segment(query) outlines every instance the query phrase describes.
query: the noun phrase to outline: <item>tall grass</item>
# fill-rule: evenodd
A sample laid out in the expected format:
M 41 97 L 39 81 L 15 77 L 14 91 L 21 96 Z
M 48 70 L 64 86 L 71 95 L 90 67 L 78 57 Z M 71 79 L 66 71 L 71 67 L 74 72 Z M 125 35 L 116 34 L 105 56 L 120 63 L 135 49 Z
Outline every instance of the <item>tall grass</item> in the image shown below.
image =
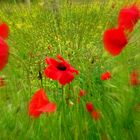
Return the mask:
M 140 128 L 140 109 L 137 105 L 140 101 L 140 87 L 131 87 L 129 84 L 129 74 L 134 69 L 140 69 L 140 36 L 139 32 L 140 28 L 140 24 L 138 23 L 126 48 L 119 56 L 113 57 L 106 53 L 103 47 L 102 37 L 105 30 L 117 25 L 117 19 L 118 13 L 121 7 L 130 2 L 131 1 L 96 1 L 90 4 L 68 4 L 65 2 L 61 3 L 57 10 L 50 6 L 49 8 L 42 6 L 42 3 L 36 4 L 31 4 L 31 7 L 26 7 L 21 4 L 1 4 L 0 14 L 1 20 L 7 22 L 10 27 L 10 36 L 8 40 L 10 48 L 10 55 L 8 64 L 4 70 L 0 74 L 5 76 L 6 86 L 0 89 L 0 140 L 139 140 L 140 138 L 139 132 Z M 79 70 L 79 74 L 71 84 L 64 87 L 63 91 L 61 86 L 55 81 L 50 80 L 44 76 L 45 60 L 46 56 L 55 57 L 59 53 L 77 69 Z M 28 116 L 28 104 L 31 97 L 39 88 L 44 88 L 51 100 L 57 103 L 58 107 L 56 113 L 49 115 L 42 114 L 37 120 Z M 92 100 L 96 108 L 100 109 L 101 117 L 99 121 L 93 120 L 86 110 L 85 103 Z M 112 78 L 108 81 L 101 81 L 100 75 L 107 70 L 110 70 L 112 74 Z M 80 103 L 77 103 L 78 94 L 80 89 L 86 90 L 87 95 L 82 99 Z M 71 106 L 62 100 L 62 92 L 65 92 L 65 97 L 70 94 L 70 100 L 75 105 Z M 42 74 L 42 79 L 38 78 L 40 73 Z M 112 4 L 115 4 L 115 8 L 112 8 Z

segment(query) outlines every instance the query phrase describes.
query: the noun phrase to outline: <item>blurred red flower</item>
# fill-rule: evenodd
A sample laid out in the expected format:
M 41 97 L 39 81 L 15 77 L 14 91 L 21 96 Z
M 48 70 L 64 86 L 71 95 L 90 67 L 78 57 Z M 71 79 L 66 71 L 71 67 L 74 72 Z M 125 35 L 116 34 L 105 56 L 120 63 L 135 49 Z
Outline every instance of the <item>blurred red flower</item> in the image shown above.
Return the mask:
M 7 24 L 5 23 L 1 23 L 0 26 L 0 37 L 4 38 L 2 39 L 7 39 L 9 34 L 9 28 Z
M 140 84 L 139 75 L 138 71 L 134 70 L 136 71 L 132 71 L 132 73 L 130 75 L 130 84 L 134 86 L 139 85 Z
M 79 92 L 77 100 L 78 104 L 79 103 L 81 98 L 82 97 L 86 95 L 86 91 L 81 89 Z
M 48 98 L 44 90 L 42 89 L 41 89 L 37 91 L 33 96 L 29 104 L 29 115 L 31 116 L 38 117 L 43 113 L 48 113 L 55 112 L 57 107 L 56 108 L 56 104 L 55 103 L 51 103 Z
M 100 119 L 100 112 L 96 110 L 92 111 L 91 114 L 92 118 L 96 120 L 96 121 Z
M 8 46 L 4 40 L 0 37 L 0 71 L 4 68 L 8 61 L 9 51 L 9 50 Z
M 93 103 L 92 102 L 88 102 L 87 104 L 86 102 L 86 107 L 87 111 L 91 113 L 94 109 Z
M 129 32 L 133 31 L 133 29 L 135 25 L 138 21 L 140 17 L 140 11 L 136 5 L 132 5 L 131 7 L 125 7 L 121 9 L 119 15 L 118 19 L 118 23 L 119 27 L 121 27 L 125 29 L 126 30 L 131 31 Z
M 104 46 L 106 50 L 107 51 L 113 56 L 119 55 L 128 42 L 128 41 L 123 29 L 121 28 L 115 29 L 117 28 L 111 28 L 113 29 L 106 30 L 104 33 L 103 40 Z
M 86 91 L 84 90 L 80 90 L 79 94 L 77 95 L 81 97 L 86 95 Z
M 91 117 L 95 120 L 99 120 L 100 118 L 100 113 L 97 109 L 96 111 L 95 109 L 92 102 L 88 102 L 87 104 L 86 102 L 86 108 L 89 113 L 90 113 Z
M 45 70 L 45 72 L 44 72 L 47 77 L 52 79 L 54 80 L 58 80 L 60 84 L 64 85 L 71 82 L 74 78 L 74 74 L 75 72 L 78 76 L 78 70 L 77 70 L 74 68 L 66 61 L 59 55 L 56 57 L 60 60 L 58 61 L 52 58 L 48 58 L 47 56 L 46 61 L 46 62 L 48 65 L 48 66 Z
M 108 71 L 104 73 L 101 75 L 101 80 L 107 80 L 111 78 L 111 73 Z

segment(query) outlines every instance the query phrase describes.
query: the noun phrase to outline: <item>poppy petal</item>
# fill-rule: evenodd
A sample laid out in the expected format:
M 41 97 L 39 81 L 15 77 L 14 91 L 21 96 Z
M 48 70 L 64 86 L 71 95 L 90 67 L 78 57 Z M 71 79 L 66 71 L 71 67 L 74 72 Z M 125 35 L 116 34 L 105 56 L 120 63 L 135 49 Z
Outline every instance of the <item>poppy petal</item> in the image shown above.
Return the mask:
M 55 66 L 51 65 L 47 67 L 44 72 L 47 77 L 53 79 L 53 80 L 57 80 L 61 77 L 62 73 L 62 72 L 57 69 L 56 68 Z
M 6 44 L 2 38 L 0 38 L 0 71 L 4 68 L 8 61 L 9 51 L 8 45 Z
M 114 28 L 112 29 L 106 30 L 103 37 L 104 46 L 107 51 L 113 56 L 115 56 L 121 53 L 121 52 L 126 45 L 127 43 L 128 42 L 124 32 L 122 28 L 117 28 L 119 29 Z
M 88 112 L 92 112 L 94 109 L 93 103 L 92 102 L 88 102 L 87 104 L 86 102 L 86 108 Z
M 70 70 L 72 73 L 76 73 L 77 76 L 79 74 L 78 70 L 77 70 L 71 66 L 70 65 Z
M 91 114 L 92 118 L 96 120 L 96 121 L 100 119 L 100 115 L 99 111 L 92 111 Z
M 86 95 L 86 91 L 84 90 L 80 90 L 79 95 L 81 97 Z
M 32 98 L 29 104 L 29 115 L 36 117 L 39 117 L 41 113 L 42 112 L 38 110 L 42 107 L 43 107 L 49 103 L 49 100 L 46 94 L 45 95 L 45 91 L 42 89 L 41 89 L 35 93 Z
M 0 23 L 0 37 L 4 38 L 2 39 L 7 39 L 9 34 L 9 28 L 7 24 L 6 23 L 2 23 L 1 25 Z
M 74 74 L 72 73 L 76 73 L 78 76 L 78 71 L 74 68 L 66 61 L 65 61 L 61 55 L 59 55 L 56 57 L 60 60 L 58 61 L 57 61 L 51 58 L 46 58 L 46 61 L 49 66 L 45 69 L 44 74 L 47 75 L 45 76 L 54 80 L 58 80 L 60 84 L 64 85 L 70 83 L 74 78 Z
M 37 110 L 39 109 L 34 108 L 30 108 L 29 115 L 35 117 L 36 118 L 40 116 L 41 115 L 41 111 Z
M 104 73 L 101 75 L 101 80 L 107 80 L 111 78 L 111 73 L 108 71 Z
M 57 108 L 56 104 L 54 103 L 48 103 L 47 105 L 39 109 L 39 111 L 44 112 L 42 113 L 49 112 L 47 113 L 55 112 Z
M 136 71 L 132 71 L 132 73 L 130 75 L 130 83 L 132 86 L 136 86 L 140 84 L 139 75 L 138 71 L 134 70 Z
M 71 82 L 74 78 L 74 76 L 71 72 L 67 71 L 63 72 L 63 73 L 59 79 L 60 84 L 64 85 Z
M 133 32 L 133 29 L 138 20 L 139 20 L 140 16 L 140 11 L 136 5 L 134 5 L 130 7 L 125 7 L 121 9 L 119 15 L 118 19 L 118 23 L 119 27 L 121 27 L 131 32 L 132 30 Z
M 58 53 L 57 58 L 63 62 L 66 62 L 63 57 L 59 54 Z
M 59 62 L 52 58 L 47 57 L 46 59 L 46 63 L 49 65 L 53 65 L 57 66 Z

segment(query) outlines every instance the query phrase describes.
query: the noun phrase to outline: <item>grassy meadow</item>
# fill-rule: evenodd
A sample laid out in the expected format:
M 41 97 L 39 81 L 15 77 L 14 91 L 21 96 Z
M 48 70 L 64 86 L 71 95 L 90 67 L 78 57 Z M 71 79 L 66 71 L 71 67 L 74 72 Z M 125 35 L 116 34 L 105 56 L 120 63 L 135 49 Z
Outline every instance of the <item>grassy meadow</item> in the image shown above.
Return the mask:
M 103 34 L 106 29 L 114 27 L 117 25 L 117 19 L 119 11 L 124 5 L 133 3 L 136 1 L 118 0 L 98 1 L 96 0 L 91 3 L 79 3 L 75 2 L 71 4 L 64 1 L 59 5 L 54 5 L 52 4 L 44 6 L 43 2 L 33 3 L 29 7 L 21 3 L 8 3 L 2 2 L 0 5 L 0 20 L 5 22 L 9 25 L 10 31 L 10 35 L 7 41 L 10 49 L 9 60 L 4 70 L 0 72 L 0 77 L 4 77 L 5 81 L 5 86 L 0 88 L 0 140 L 140 140 L 140 86 L 130 86 L 129 80 L 129 76 L 132 70 L 140 70 L 140 22 L 138 22 L 134 30 L 130 35 L 131 37 L 127 46 L 120 55 L 113 57 L 107 52 L 105 50 L 103 44 Z M 71 83 L 63 87 L 57 82 L 45 77 L 44 74 L 44 70 L 47 66 L 45 60 L 46 56 L 56 58 L 56 54 L 61 54 L 65 60 L 66 60 L 79 71 L 79 75 L 75 77 Z M 34 93 L 41 88 L 44 89 L 48 95 L 49 99 L 57 104 L 57 109 L 55 113 L 49 114 L 43 114 L 38 118 L 29 117 L 28 108 L 29 102 Z M 97 121 L 92 118 L 86 109 L 86 102 L 93 102 L 94 106 L 100 111 L 100 119 Z M 106 71 L 110 71 L 112 75 L 110 80 L 104 81 L 101 80 L 100 75 Z M 82 97 L 79 103 L 77 102 L 78 94 L 81 89 L 86 90 L 86 95 Z M 63 93 L 64 98 L 61 97 Z M 68 102 L 64 99 L 68 99 Z

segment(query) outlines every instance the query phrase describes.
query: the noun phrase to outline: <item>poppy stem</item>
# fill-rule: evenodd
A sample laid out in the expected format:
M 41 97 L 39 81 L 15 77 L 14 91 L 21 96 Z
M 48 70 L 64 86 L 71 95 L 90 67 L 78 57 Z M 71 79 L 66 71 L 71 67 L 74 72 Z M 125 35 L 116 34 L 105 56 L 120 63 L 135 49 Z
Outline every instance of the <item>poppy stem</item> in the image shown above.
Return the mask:
M 62 102 L 64 98 L 64 86 L 62 84 Z
M 63 113 L 65 110 L 65 101 L 64 90 L 64 86 L 62 84 L 62 103 Z

